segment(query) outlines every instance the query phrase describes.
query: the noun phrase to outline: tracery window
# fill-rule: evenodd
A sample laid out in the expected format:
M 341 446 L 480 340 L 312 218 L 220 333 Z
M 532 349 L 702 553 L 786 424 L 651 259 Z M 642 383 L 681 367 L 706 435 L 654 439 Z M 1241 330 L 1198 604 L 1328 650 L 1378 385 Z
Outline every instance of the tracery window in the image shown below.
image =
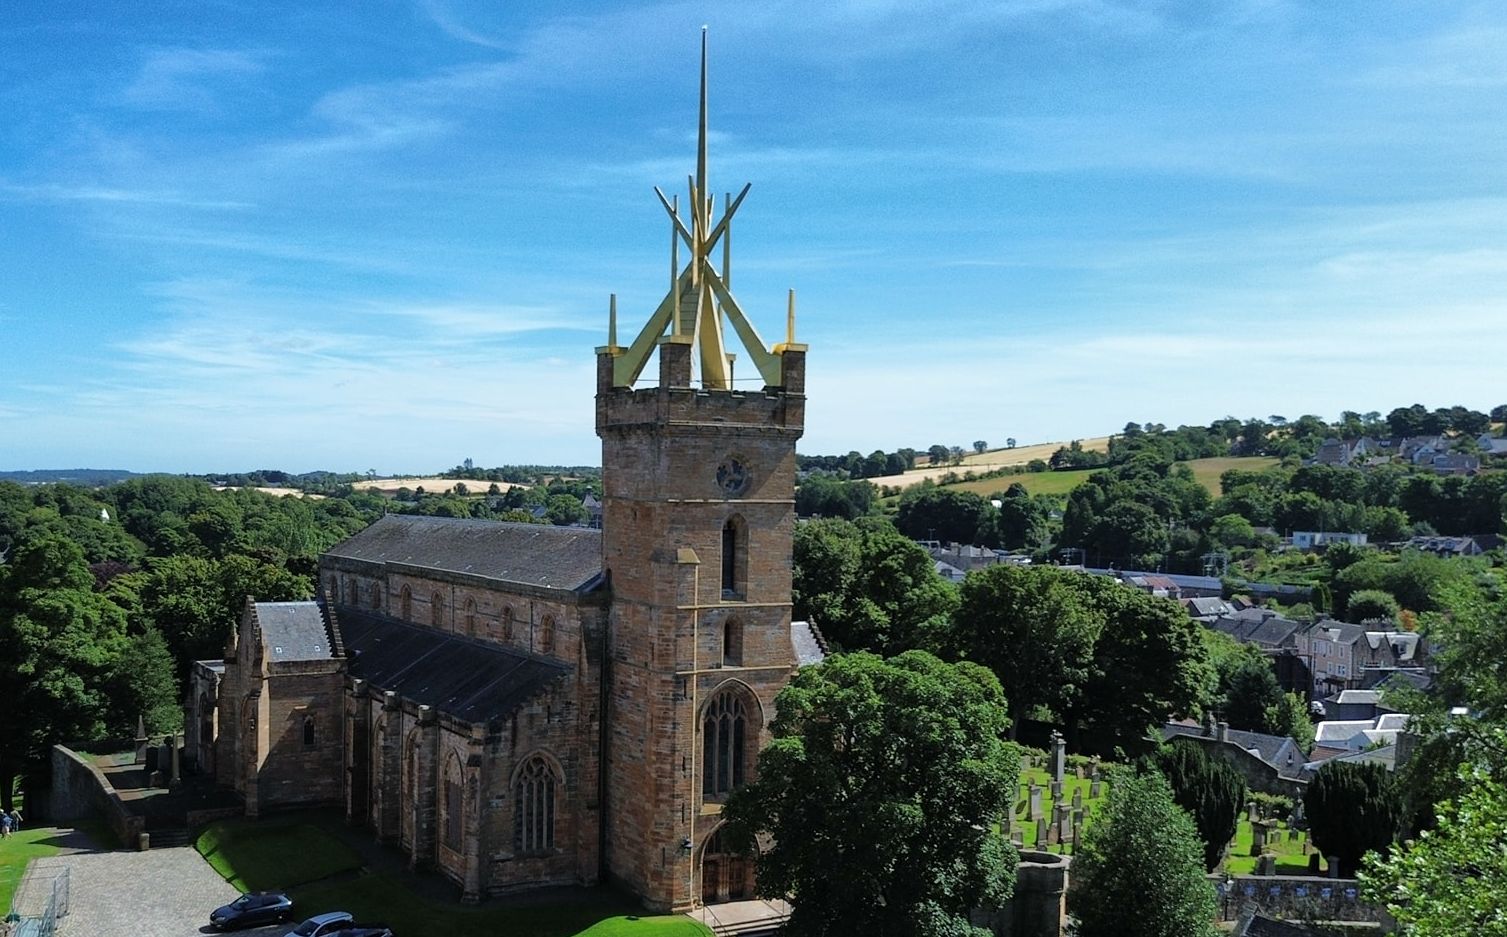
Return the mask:
M 744 783 L 747 757 L 746 744 L 748 729 L 748 719 L 746 707 L 741 695 L 725 690 L 712 699 L 706 708 L 702 723 L 703 743 L 703 797 L 709 799 L 722 797 Z
M 519 773 L 514 786 L 514 851 L 520 853 L 536 853 L 554 849 L 555 803 L 558 779 L 547 761 L 542 756 L 536 755 L 527 760 Z

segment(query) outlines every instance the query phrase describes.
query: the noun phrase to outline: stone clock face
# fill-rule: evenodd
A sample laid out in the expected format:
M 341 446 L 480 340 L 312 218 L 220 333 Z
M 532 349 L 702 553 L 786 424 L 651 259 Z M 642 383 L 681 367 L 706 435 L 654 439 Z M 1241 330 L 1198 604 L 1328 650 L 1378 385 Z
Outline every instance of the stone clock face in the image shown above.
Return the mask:
M 729 457 L 720 464 L 716 471 L 716 481 L 719 488 L 726 496 L 739 496 L 748 489 L 751 479 L 749 471 L 737 457 Z

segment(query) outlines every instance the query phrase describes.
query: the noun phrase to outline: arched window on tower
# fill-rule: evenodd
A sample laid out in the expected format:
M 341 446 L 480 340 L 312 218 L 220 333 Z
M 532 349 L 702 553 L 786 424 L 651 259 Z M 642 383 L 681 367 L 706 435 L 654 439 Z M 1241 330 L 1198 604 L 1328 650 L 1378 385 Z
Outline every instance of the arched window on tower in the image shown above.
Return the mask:
M 736 619 L 730 618 L 723 623 L 722 648 L 722 664 L 726 667 L 742 665 L 743 653 L 743 630 L 742 623 Z
M 554 652 L 555 632 L 555 618 L 550 615 L 545 615 L 539 624 L 538 641 L 538 649 L 540 653 L 549 654 Z
M 430 605 L 431 617 L 431 624 L 436 627 L 441 627 L 444 622 L 444 608 L 443 599 L 440 593 L 436 591 L 431 594 L 431 601 Z
M 744 783 L 749 729 L 747 708 L 741 695 L 725 689 L 716 695 L 707 706 L 702 722 L 703 742 L 703 797 L 707 800 L 719 800 L 734 789 Z
M 536 755 L 527 760 L 520 770 L 514 785 L 514 851 L 521 854 L 545 852 L 554 849 L 555 802 L 558 779 L 548 762 L 542 756 Z
M 410 586 L 406 584 L 402 588 L 400 594 L 400 617 L 406 621 L 412 621 L 412 594 Z
M 740 516 L 734 515 L 725 522 L 722 534 L 721 591 L 723 599 L 744 599 L 746 592 L 747 566 L 747 531 L 746 524 Z

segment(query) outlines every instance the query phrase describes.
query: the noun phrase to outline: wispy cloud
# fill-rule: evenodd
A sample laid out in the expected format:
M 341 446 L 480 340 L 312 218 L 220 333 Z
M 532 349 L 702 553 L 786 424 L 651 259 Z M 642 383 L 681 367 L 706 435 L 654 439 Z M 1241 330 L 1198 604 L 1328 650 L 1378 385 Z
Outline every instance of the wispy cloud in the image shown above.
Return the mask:
M 133 107 L 153 110 L 211 112 L 218 110 L 221 103 L 213 84 L 226 80 L 240 80 L 262 73 L 267 53 L 224 49 L 167 48 L 150 51 L 133 80 L 119 94 L 119 102 Z
M 28 185 L 0 182 L 0 195 L 29 200 L 72 202 L 90 202 L 179 207 L 184 208 L 222 210 L 241 210 L 255 208 L 254 204 L 245 201 L 204 199 L 169 191 L 139 190 L 91 185 L 67 185 L 59 183 L 32 184 Z

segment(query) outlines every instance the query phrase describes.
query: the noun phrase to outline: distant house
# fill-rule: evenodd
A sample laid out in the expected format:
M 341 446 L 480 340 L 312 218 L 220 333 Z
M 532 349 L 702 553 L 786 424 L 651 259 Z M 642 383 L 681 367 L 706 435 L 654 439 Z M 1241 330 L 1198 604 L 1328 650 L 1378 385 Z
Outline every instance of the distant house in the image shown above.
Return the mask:
M 1486 432 L 1475 439 L 1482 455 L 1499 456 L 1507 456 L 1507 437 L 1495 437 Z
M 1133 585 L 1132 579 L 1146 580 L 1149 576 L 1155 583 L 1162 583 L 1165 579 L 1164 588 L 1176 588 L 1179 598 L 1218 597 L 1222 595 L 1223 585 L 1220 579 L 1215 577 L 1130 570 L 1117 570 L 1105 568 L 1083 567 L 1082 571 L 1089 574 L 1114 577 Z
M 1409 688 L 1421 691 L 1429 689 L 1433 681 L 1432 675 L 1426 670 L 1418 667 L 1398 668 L 1368 667 L 1363 672 L 1360 684 L 1360 689 L 1376 689 L 1384 692 L 1393 688 Z
M 1003 563 L 1008 554 L 988 547 L 950 543 L 943 545 L 933 543 L 927 546 L 928 551 L 934 560 L 944 562 L 965 573 L 981 567 Z
M 1315 744 L 1328 748 L 1337 748 L 1352 752 L 1358 752 L 1366 749 L 1395 744 L 1399 733 L 1406 729 L 1411 716 L 1404 713 L 1384 713 L 1370 720 L 1324 720 L 1315 724 Z
M 934 560 L 934 567 L 937 573 L 943 578 L 955 583 L 959 583 L 966 577 L 966 573 L 957 567 L 941 560 Z
M 1202 745 L 1209 754 L 1224 758 L 1240 771 L 1251 789 L 1276 794 L 1292 795 L 1299 792 L 1303 783 L 1301 769 L 1307 758 L 1298 742 L 1290 737 L 1230 729 L 1225 722 L 1215 723 L 1210 716 L 1202 725 L 1192 721 L 1164 723 L 1161 733 L 1164 740 L 1183 740 Z
M 1305 627 L 1303 623 L 1285 618 L 1270 609 L 1254 607 L 1216 618 L 1209 626 L 1228 635 L 1241 643 L 1254 644 L 1266 651 L 1273 651 L 1285 647 L 1296 647 L 1296 634 Z
M 1476 556 L 1485 551 L 1477 538 L 1468 536 L 1418 536 L 1410 539 L 1403 544 L 1404 549 L 1412 549 L 1447 557 L 1452 556 Z
M 1347 689 L 1322 700 L 1326 720 L 1374 720 L 1379 713 L 1381 697 L 1381 692 L 1374 689 Z
M 1474 475 L 1480 471 L 1481 461 L 1479 455 L 1452 452 L 1435 454 L 1425 463 L 1434 473 L 1442 475 Z
M 1237 609 L 1231 603 L 1216 597 L 1193 597 L 1180 599 L 1180 603 L 1192 619 L 1208 624 L 1223 616 L 1233 615 Z
M 593 494 L 588 492 L 583 499 L 583 505 L 586 509 L 588 514 L 587 526 L 596 529 L 601 529 L 603 520 L 603 502 Z
M 1367 546 L 1368 538 L 1365 533 L 1355 532 L 1325 531 L 1318 532 L 1312 531 L 1295 531 L 1292 536 L 1292 545 L 1296 548 L 1304 550 L 1310 550 L 1336 543 L 1347 543 L 1353 546 Z
M 1314 456 L 1313 463 L 1318 465 L 1347 466 L 1353 457 L 1353 450 L 1351 445 L 1341 440 L 1333 438 L 1327 438 L 1320 445 Z
M 1181 598 L 1181 588 L 1173 579 L 1165 575 L 1131 575 L 1127 574 L 1121 578 L 1126 583 L 1156 596 L 1175 599 Z
M 1354 685 L 1360 678 L 1365 656 L 1357 653 L 1357 642 L 1367 646 L 1365 626 L 1327 620 L 1323 620 L 1298 633 L 1295 640 L 1298 652 L 1308 658 L 1313 680 L 1312 697 L 1321 698 Z

